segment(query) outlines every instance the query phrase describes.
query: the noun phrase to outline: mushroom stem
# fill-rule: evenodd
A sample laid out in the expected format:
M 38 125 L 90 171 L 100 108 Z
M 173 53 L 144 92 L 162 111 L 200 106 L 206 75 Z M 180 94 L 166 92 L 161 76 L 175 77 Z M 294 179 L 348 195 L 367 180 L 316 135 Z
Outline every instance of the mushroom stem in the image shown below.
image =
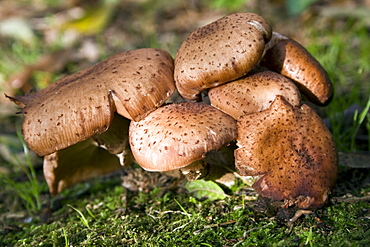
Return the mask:
M 233 142 L 231 145 L 225 146 L 218 150 L 212 150 L 206 153 L 204 158 L 200 160 L 195 161 L 189 165 L 180 169 L 180 170 L 187 180 L 192 181 L 199 179 L 205 179 L 210 180 L 224 184 L 232 184 L 237 176 L 236 170 L 234 162 L 234 157 L 233 153 L 236 147 L 236 146 Z
M 312 210 L 308 210 L 300 209 L 296 211 L 293 217 L 289 219 L 290 224 L 291 223 L 295 223 L 293 222 L 297 221 L 303 214 L 307 215 L 305 214 L 311 214 L 312 212 Z
M 195 161 L 189 165 L 180 169 L 180 170 L 184 176 L 185 176 L 188 181 L 194 181 L 198 179 L 204 178 L 208 173 L 208 167 L 209 167 L 205 160 L 202 159 L 202 160 Z

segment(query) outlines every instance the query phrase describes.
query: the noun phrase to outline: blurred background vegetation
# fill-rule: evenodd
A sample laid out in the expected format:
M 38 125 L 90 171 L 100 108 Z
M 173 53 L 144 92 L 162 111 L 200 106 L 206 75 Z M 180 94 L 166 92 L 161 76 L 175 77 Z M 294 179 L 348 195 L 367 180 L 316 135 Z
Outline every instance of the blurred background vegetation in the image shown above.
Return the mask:
M 19 137 L 19 132 L 22 116 L 14 114 L 20 110 L 3 95 L 21 95 L 43 88 L 60 77 L 79 71 L 121 51 L 146 47 L 162 48 L 174 56 L 182 41 L 195 29 L 233 12 L 255 12 L 266 18 L 271 24 L 274 30 L 294 39 L 307 48 L 322 64 L 333 81 L 336 94 L 331 104 L 324 108 L 316 108 L 333 133 L 339 152 L 368 152 L 370 148 L 370 116 L 368 112 L 370 92 L 370 0 L 190 0 L 186 1 L 178 0 L 164 1 L 154 0 L 2 0 L 0 3 L 0 173 L 1 179 L 0 186 L 5 189 L 0 191 L 0 221 L 19 220 L 41 211 L 43 202 L 41 195 L 47 197 L 47 189 L 42 176 L 42 159 L 31 152 L 27 152 Z M 369 196 L 369 178 L 367 169 L 365 173 L 346 175 L 349 180 L 360 176 L 362 180 L 357 185 L 340 184 L 339 188 L 352 188 L 355 196 Z M 336 195 L 344 195 L 343 190 Z

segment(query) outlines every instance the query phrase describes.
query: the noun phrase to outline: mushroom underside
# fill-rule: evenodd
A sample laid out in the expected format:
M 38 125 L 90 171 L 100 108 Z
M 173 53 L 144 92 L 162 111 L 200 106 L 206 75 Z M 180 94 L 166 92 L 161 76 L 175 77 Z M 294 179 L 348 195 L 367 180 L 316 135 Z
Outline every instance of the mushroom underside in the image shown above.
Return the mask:
M 133 163 L 133 160 L 128 141 L 128 129 L 130 121 L 118 114 L 115 114 L 111 125 L 107 131 L 99 135 L 92 136 L 92 137 L 51 154 L 45 156 L 43 165 L 44 175 L 48 185 L 50 193 L 55 195 L 67 188 L 84 180 L 111 173 Z

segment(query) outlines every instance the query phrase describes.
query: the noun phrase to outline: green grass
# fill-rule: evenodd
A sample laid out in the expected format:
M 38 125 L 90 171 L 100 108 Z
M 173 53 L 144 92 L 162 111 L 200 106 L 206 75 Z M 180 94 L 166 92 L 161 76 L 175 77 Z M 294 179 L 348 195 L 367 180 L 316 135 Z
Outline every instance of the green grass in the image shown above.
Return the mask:
M 64 201 L 65 204 L 73 204 L 78 210 L 66 207 L 56 212 L 50 224 L 25 224 L 22 231 L 11 233 L 12 238 L 3 239 L 3 244 L 9 244 L 32 246 L 44 245 L 49 246 L 63 246 L 67 241 L 74 246 L 210 246 L 249 246 L 253 245 L 266 246 L 303 246 L 307 245 L 322 246 L 365 246 L 368 241 L 370 204 L 366 203 L 341 203 L 316 211 L 316 215 L 309 215 L 298 220 L 295 226 L 291 228 L 284 221 L 274 217 L 269 217 L 257 210 L 255 206 L 242 207 L 242 196 L 234 196 L 229 199 L 213 202 L 209 201 L 202 202 L 192 200 L 189 194 L 179 194 L 175 191 L 170 191 L 158 198 L 159 188 L 147 193 L 130 194 L 127 198 L 127 208 L 123 211 L 125 202 L 121 200 L 125 190 L 119 185 L 95 192 L 93 198 L 88 194 L 80 197 L 78 202 L 71 198 Z M 84 214 L 85 220 L 89 221 L 89 227 L 76 216 Z
M 19 138 L 14 145 L 6 142 L 9 135 L 16 137 L 16 125 L 21 118 L 12 116 L 1 116 L 2 131 L 0 141 L 15 158 L 0 157 L 0 167 L 6 170 L 1 176 L 0 186 L 4 188 L 0 193 L 0 246 L 367 246 L 370 241 L 370 205 L 367 201 L 341 202 L 334 200 L 326 207 L 306 216 L 302 216 L 294 225 L 289 224 L 282 216 L 286 212 L 275 209 L 262 209 L 256 202 L 247 200 L 243 191 L 243 183 L 238 181 L 237 186 L 227 191 L 230 196 L 222 200 L 199 200 L 182 187 L 165 191 L 161 188 L 156 188 L 148 193 L 128 191 L 122 187 L 119 175 L 91 180 L 80 184 L 63 192 L 55 198 L 50 198 L 42 175 L 40 159 L 35 159 L 22 151 L 23 147 Z M 322 116 L 329 118 L 333 135 L 339 151 L 364 151 L 369 149 L 370 116 L 360 111 L 354 121 L 347 122 L 344 112 L 350 106 L 356 104 L 364 108 L 369 104 L 370 86 L 370 62 L 368 58 L 370 51 L 369 34 L 366 27 L 358 24 L 355 20 L 347 19 L 336 26 L 322 25 L 321 21 L 309 23 L 304 35 L 307 39 L 305 44 L 308 50 L 323 64 L 334 83 L 335 95 L 331 104 L 323 109 L 319 109 Z M 41 38 L 33 47 L 28 47 L 15 40 L 0 41 L 0 86 L 13 73 L 26 64 L 36 61 L 39 56 L 60 46 L 60 44 L 43 45 Z M 173 55 L 184 36 L 183 32 L 167 34 L 172 42 L 162 43 L 164 33 L 156 34 L 159 28 L 142 33 L 132 30 L 130 39 L 126 42 L 107 44 L 102 33 L 94 40 L 103 51 L 101 59 L 120 50 L 119 46 L 136 48 L 149 46 L 167 48 Z M 343 167 L 339 186 L 332 196 L 339 197 L 344 195 L 369 196 L 370 189 L 368 169 L 351 169 L 349 175 Z M 136 21 L 140 21 L 139 27 L 151 24 L 158 16 L 149 11 L 158 8 L 171 8 L 189 11 L 195 11 L 181 5 L 175 0 L 170 7 L 164 7 L 159 3 L 148 1 L 141 9 L 135 5 L 135 9 L 140 13 L 132 17 Z M 61 71 L 52 76 L 58 77 L 86 65 L 82 63 L 67 64 L 68 71 Z M 354 136 L 360 131 L 364 131 L 364 125 L 367 130 L 367 144 L 359 143 Z M 232 9 L 234 5 L 224 6 L 227 1 L 214 1 L 214 7 Z M 35 85 L 39 75 L 31 77 Z M 203 6 L 196 6 L 203 11 L 208 10 Z M 233 1 L 236 7 L 240 1 Z M 290 18 L 287 23 L 296 21 Z
M 368 33 L 366 27 L 357 25 L 354 21 L 348 20 L 341 25 L 342 30 L 330 31 L 325 28 L 321 29 L 312 28 L 307 34 L 312 39 L 306 47 L 319 61 L 325 68 L 333 82 L 334 86 L 334 97 L 331 103 L 325 107 L 325 114 L 329 119 L 331 126 L 331 131 L 339 151 L 356 151 L 361 150 L 361 147 L 357 147 L 354 138 L 361 124 L 369 123 L 370 118 L 366 116 L 366 109 L 363 111 L 363 115 L 361 119 L 354 119 L 350 124 L 348 117 L 344 115 L 345 111 L 351 106 L 356 105 L 366 108 L 368 103 L 370 99 L 370 85 L 368 82 L 370 79 L 370 63 L 367 55 L 370 50 L 370 46 L 368 41 Z
M 19 167 L 26 176 L 26 181 L 20 183 L 17 181 L 15 181 L 8 177 L 4 177 L 3 179 L 5 183 L 4 186 L 8 188 L 9 191 L 13 191 L 17 195 L 19 196 L 27 212 L 31 214 L 35 214 L 39 212 L 42 208 L 40 196 L 41 192 L 46 189 L 46 184 L 39 181 L 33 164 L 29 152 L 30 152 L 23 139 L 19 130 L 17 133 L 18 136 L 21 141 L 25 155 L 25 163 L 15 156 L 14 158 L 16 162 L 15 166 Z

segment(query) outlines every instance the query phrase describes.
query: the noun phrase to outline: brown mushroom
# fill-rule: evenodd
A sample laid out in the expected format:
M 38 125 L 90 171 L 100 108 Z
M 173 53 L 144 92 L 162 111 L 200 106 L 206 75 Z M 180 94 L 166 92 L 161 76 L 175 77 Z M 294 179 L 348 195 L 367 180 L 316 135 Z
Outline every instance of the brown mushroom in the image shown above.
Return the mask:
M 173 58 L 166 52 L 159 49 L 147 48 L 123 52 L 107 59 L 93 66 L 75 74 L 63 78 L 36 93 L 24 96 L 17 96 L 11 99 L 23 108 L 21 112 L 25 116 L 22 129 L 25 140 L 29 148 L 41 156 L 47 155 L 81 141 L 91 136 L 102 133 L 107 130 L 111 123 L 115 111 L 127 118 L 137 121 L 141 119 L 151 111 L 163 104 L 167 98 L 171 96 L 175 89 L 173 78 Z
M 110 173 L 120 169 L 124 166 L 132 164 L 133 160 L 128 141 L 128 134 L 129 120 L 115 113 L 115 116 L 109 129 L 105 132 L 99 135 L 94 136 L 83 141 L 45 156 L 43 165 L 44 175 L 48 185 L 50 193 L 54 195 L 75 184 L 84 180 Z
M 130 144 L 134 158 L 140 166 L 149 171 L 167 171 L 187 168 L 186 174 L 193 171 L 198 171 L 203 168 L 202 160 L 207 152 L 214 150 L 218 150 L 236 138 L 236 122 L 232 117 L 213 107 L 202 103 L 188 102 L 184 103 L 172 104 L 158 108 L 141 121 L 137 122 L 132 121 L 130 125 L 129 132 Z M 192 180 L 200 177 L 196 173 Z
M 260 59 L 264 50 L 265 44 L 270 39 L 272 30 L 270 26 L 265 19 L 258 15 L 253 13 L 235 13 L 220 19 L 196 30 L 183 42 L 175 57 L 175 66 L 174 75 L 177 88 L 180 94 L 186 99 L 193 100 L 197 99 L 198 95 L 202 90 L 222 84 L 238 78 L 249 72 Z
M 253 186 L 260 195 L 275 200 L 284 200 L 283 206 L 287 207 L 295 204 L 298 208 L 313 209 L 321 207 L 325 205 L 336 181 L 337 171 L 337 155 L 334 142 L 331 134 L 321 119 L 309 106 L 292 107 L 282 96 L 278 96 L 270 107 L 263 111 L 242 116 L 238 121 L 238 135 L 237 144 L 239 148 L 235 150 L 236 167 L 241 175 L 256 176 L 261 176 Z
M 258 72 L 214 88 L 209 90 L 208 94 L 211 104 L 230 115 L 235 119 L 237 119 L 243 115 L 260 111 L 267 109 L 274 100 L 277 95 L 282 95 L 291 104 L 295 106 L 299 106 L 301 97 L 298 89 L 292 81 L 285 77 L 277 73 L 270 71 L 261 71 L 263 72 Z
M 331 101 L 333 94 L 333 85 L 328 75 L 325 70 L 321 65 L 304 47 L 294 40 L 282 36 L 274 39 L 276 44 L 266 51 L 266 53 L 262 59 L 261 64 L 269 69 L 277 72 L 291 79 L 296 83 L 302 94 L 306 96 L 308 100 L 318 105 L 326 105 Z

